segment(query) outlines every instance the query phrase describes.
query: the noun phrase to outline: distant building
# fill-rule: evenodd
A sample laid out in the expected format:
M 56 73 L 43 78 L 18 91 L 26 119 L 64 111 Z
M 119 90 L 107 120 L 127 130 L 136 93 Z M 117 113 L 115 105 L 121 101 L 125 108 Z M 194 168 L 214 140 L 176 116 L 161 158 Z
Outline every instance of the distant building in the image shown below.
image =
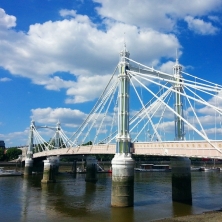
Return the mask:
M 5 142 L 2 140 L 0 140 L 0 148 L 5 149 Z

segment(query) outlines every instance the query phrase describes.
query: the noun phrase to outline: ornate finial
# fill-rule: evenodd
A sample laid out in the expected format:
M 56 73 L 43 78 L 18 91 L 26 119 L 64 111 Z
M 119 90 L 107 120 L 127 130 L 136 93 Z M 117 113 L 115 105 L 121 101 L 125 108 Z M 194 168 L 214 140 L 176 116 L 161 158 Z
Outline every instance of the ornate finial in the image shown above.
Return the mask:
M 176 63 L 178 63 L 178 48 L 176 48 Z
M 120 53 L 120 57 L 124 57 L 129 58 L 130 54 L 126 47 L 125 35 L 125 31 L 124 33 L 124 40 L 123 44 L 124 42 L 124 47 L 122 51 Z
M 176 62 L 173 68 L 174 70 L 174 74 L 178 74 L 176 75 L 180 74 L 181 76 L 180 72 L 182 71 L 182 67 L 179 63 L 178 56 L 178 48 L 176 48 Z
M 60 130 L 61 126 L 59 119 L 56 125 L 57 130 Z
M 126 46 L 125 35 L 125 31 L 124 34 L 124 51 L 126 52 L 127 51 Z

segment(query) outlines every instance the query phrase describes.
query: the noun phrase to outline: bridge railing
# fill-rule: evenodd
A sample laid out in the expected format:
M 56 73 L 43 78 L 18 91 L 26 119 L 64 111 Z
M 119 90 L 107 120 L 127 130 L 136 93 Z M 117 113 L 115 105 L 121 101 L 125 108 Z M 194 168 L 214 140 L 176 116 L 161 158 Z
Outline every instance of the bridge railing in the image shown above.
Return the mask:
M 204 141 L 175 141 L 171 142 L 163 142 L 141 143 L 134 143 L 134 152 L 132 153 L 139 155 L 148 155 L 169 156 L 181 156 L 188 157 L 205 158 L 209 158 L 222 159 L 222 141 L 216 141 L 211 143 L 215 146 L 214 148 L 211 144 L 210 144 Z M 217 149 L 215 149 L 216 146 Z
M 132 153 L 136 155 L 146 155 L 169 156 L 179 156 L 188 157 L 203 158 L 222 159 L 222 141 L 217 141 L 211 142 L 215 147 L 208 143 L 204 141 L 172 141 L 170 142 L 138 142 L 133 144 Z M 116 148 L 116 144 L 101 144 L 99 145 L 79 146 L 70 148 L 66 148 L 56 149 L 35 153 L 33 157 L 36 158 L 44 156 L 57 155 L 64 155 L 87 154 L 115 154 Z
M 116 145 L 114 144 L 103 144 L 99 145 L 96 145 L 80 146 L 68 148 L 65 148 L 50 150 L 37 153 L 34 153 L 33 157 L 35 158 L 44 156 L 57 155 L 66 155 L 85 154 L 115 154 L 116 149 Z

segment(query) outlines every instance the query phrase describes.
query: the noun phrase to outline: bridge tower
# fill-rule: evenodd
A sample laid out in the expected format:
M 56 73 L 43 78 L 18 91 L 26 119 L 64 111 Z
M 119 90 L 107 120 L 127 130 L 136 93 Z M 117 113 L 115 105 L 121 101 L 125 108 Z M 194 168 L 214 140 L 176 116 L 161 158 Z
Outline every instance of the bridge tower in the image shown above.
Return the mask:
M 34 135 L 35 123 L 32 119 L 30 126 L 29 139 L 29 143 L 26 155 L 25 164 L 24 176 L 25 175 L 30 175 L 32 174 L 33 162 L 33 143 Z
M 55 148 L 58 149 L 59 149 L 60 145 L 63 145 L 61 144 L 60 143 L 61 139 L 60 141 L 60 135 L 59 131 L 61 130 L 61 126 L 60 121 L 58 121 L 56 127 L 55 143 Z
M 174 78 L 176 82 L 176 83 L 174 86 L 175 92 L 176 90 L 175 97 L 175 109 L 176 113 L 180 116 L 176 116 L 175 114 L 175 140 L 177 141 L 184 140 L 184 134 L 185 136 L 184 129 L 184 123 L 182 119 L 179 117 L 182 116 L 183 118 L 183 98 L 181 94 L 182 92 L 183 94 L 183 89 L 181 83 L 183 82 L 182 73 L 181 75 L 182 67 L 179 63 L 177 58 L 176 60 L 176 63 L 173 68 L 174 72 Z
M 130 82 L 129 77 L 126 70 L 129 70 L 129 61 L 128 59 L 130 54 L 127 50 L 124 42 L 124 49 L 120 53 L 120 60 L 118 65 L 119 71 L 118 79 L 119 79 L 118 105 L 118 133 L 116 139 L 116 153 L 112 161 L 112 184 L 111 205 L 114 207 L 124 207 L 133 206 L 134 198 L 134 161 L 131 156 L 130 149 L 131 140 L 129 133 L 129 88 Z
M 189 158 L 183 157 L 174 157 L 176 158 L 171 158 L 172 176 L 172 200 L 174 201 L 186 203 L 192 203 L 191 182 L 191 162 Z M 179 116 L 175 115 L 175 140 L 178 141 L 182 141 L 185 139 L 184 122 L 181 118 L 182 116 L 183 118 L 183 102 L 181 93 L 183 93 L 183 89 L 182 85 L 183 79 L 181 71 L 182 71 L 182 67 L 179 63 L 177 58 L 176 57 L 176 62 L 173 68 L 174 74 L 174 78 L 176 82 L 174 86 L 175 92 L 175 111 L 178 115 Z

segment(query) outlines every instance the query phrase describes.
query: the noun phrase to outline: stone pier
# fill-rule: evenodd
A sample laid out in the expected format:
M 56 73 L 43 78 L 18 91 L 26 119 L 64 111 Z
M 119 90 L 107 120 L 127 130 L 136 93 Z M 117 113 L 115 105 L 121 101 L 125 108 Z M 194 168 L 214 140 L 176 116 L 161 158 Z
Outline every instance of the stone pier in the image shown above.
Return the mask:
M 112 183 L 111 202 L 111 206 L 116 207 L 129 207 L 134 205 L 134 161 L 131 157 L 131 154 L 119 153 L 118 152 L 112 160 Z
M 26 158 L 25 161 L 24 176 L 32 175 L 33 165 L 33 159 L 31 158 Z
M 72 166 L 72 170 L 71 171 L 74 176 L 76 175 L 77 171 L 77 162 L 78 161 L 74 160 Z
M 95 157 L 93 156 L 88 156 L 86 159 L 86 174 L 85 181 L 88 182 L 97 182 L 98 178 L 97 177 L 97 161 Z
M 43 177 L 41 181 L 41 183 L 55 183 L 56 181 L 55 177 L 56 179 L 57 168 L 56 163 L 54 159 L 48 158 L 49 159 L 42 161 L 44 162 L 44 166 Z
M 172 175 L 172 200 L 178 202 L 189 204 L 192 204 L 192 200 L 191 181 L 191 162 L 189 158 L 183 157 L 176 157 L 171 159 Z

